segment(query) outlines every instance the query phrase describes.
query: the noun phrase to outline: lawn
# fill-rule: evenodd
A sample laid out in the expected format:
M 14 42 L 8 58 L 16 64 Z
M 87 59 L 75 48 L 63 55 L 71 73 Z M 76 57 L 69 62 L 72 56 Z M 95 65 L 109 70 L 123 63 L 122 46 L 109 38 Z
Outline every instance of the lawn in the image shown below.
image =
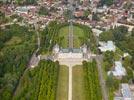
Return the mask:
M 68 75 L 69 77 L 68 72 L 68 67 L 64 66 L 60 66 L 59 75 L 58 83 L 57 96 L 57 100 L 67 100 L 68 98 Z
M 22 41 L 21 37 L 13 36 L 10 40 L 5 43 L 5 45 L 9 45 L 8 46 L 12 45 L 16 45 L 22 42 Z
M 73 31 L 74 31 L 73 35 L 74 33 L 74 47 L 77 48 L 78 48 L 82 45 L 81 42 L 80 38 L 83 37 L 84 37 L 84 31 L 80 28 L 76 26 L 72 26 L 74 27 Z M 59 37 L 63 39 L 61 39 L 62 43 L 61 41 L 61 45 L 63 48 L 67 48 L 68 46 L 68 38 L 69 26 L 64 26 L 66 27 L 61 28 L 59 32 Z
M 72 90 L 73 94 L 73 100 L 85 100 L 86 96 L 84 89 L 85 89 L 84 84 L 84 74 L 83 67 L 81 66 L 77 66 L 73 67 L 73 82 L 72 80 L 73 84 L 72 87 L 73 85 L 73 92 Z

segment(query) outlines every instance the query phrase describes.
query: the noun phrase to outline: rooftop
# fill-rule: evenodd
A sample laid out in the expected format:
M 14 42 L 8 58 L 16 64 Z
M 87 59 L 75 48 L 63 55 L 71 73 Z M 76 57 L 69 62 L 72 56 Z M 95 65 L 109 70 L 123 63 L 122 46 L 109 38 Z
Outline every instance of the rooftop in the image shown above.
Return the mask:
M 122 89 L 121 90 L 122 94 L 124 98 L 132 98 L 132 95 L 128 84 L 121 84 Z
M 108 51 L 115 51 L 115 46 L 113 42 L 114 41 L 107 41 L 107 43 L 103 42 L 99 42 L 99 44 L 102 45 L 98 48 L 103 52 Z
M 122 65 L 121 61 L 115 61 L 115 67 L 113 71 L 109 71 L 108 74 L 109 76 L 111 72 L 114 76 L 125 76 L 126 75 L 126 71 L 124 67 Z

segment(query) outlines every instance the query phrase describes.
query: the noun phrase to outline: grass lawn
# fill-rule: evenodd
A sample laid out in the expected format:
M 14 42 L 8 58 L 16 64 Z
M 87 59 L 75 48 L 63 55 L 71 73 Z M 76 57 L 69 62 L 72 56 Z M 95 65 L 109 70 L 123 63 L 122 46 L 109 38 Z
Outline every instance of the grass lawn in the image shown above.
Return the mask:
M 16 45 L 22 42 L 22 39 L 20 37 L 14 36 L 10 39 L 10 40 L 5 43 L 5 45 Z
M 55 99 L 60 100 L 67 100 L 68 98 L 68 75 L 69 77 L 68 72 L 68 67 L 64 66 L 60 66 L 59 75 L 58 85 L 57 94 L 57 98 Z
M 74 27 L 73 32 L 74 30 L 74 46 L 75 48 L 79 48 L 82 44 L 81 45 L 81 40 L 78 38 L 83 37 L 84 37 L 84 33 L 82 29 L 76 26 L 72 26 Z M 59 32 L 59 37 L 63 37 L 62 38 L 61 42 L 62 40 L 61 45 L 63 48 L 69 47 L 68 46 L 68 36 L 69 26 L 68 26 L 61 28 Z
M 73 100 L 85 100 L 86 96 L 86 94 L 84 92 L 84 87 L 85 89 L 84 84 L 84 74 L 83 67 L 81 66 L 77 66 L 73 67 L 73 73 L 72 71 L 73 75 L 73 82 L 72 80 L 73 84 L 72 87 L 73 85 Z

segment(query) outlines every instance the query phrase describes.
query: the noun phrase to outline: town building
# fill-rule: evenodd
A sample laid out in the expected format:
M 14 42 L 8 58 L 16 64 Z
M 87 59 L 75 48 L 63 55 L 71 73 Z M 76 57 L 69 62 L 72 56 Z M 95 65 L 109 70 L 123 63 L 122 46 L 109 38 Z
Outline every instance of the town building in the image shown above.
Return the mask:
M 114 100 L 134 100 L 134 94 L 133 96 L 134 92 L 133 90 L 132 92 L 130 85 L 126 84 L 128 83 L 124 83 L 120 85 L 120 91 L 119 89 L 120 95 L 121 96 L 116 96 L 115 95 Z M 134 88 L 134 85 L 133 86 Z
M 100 47 L 98 47 L 101 52 L 111 51 L 115 52 L 116 48 L 113 42 L 114 41 L 107 41 L 107 43 L 105 42 L 99 42 Z
M 121 77 L 126 75 L 126 71 L 124 67 L 122 65 L 121 61 L 115 61 L 115 64 L 112 71 L 108 71 L 107 75 L 108 74 L 109 76 L 112 72 L 113 76 L 117 77 Z

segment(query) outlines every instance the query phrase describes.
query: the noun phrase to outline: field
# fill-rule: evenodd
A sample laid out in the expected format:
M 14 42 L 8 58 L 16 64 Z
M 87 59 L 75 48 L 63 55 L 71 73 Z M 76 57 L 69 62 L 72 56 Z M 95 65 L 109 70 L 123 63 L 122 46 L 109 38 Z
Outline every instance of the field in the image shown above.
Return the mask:
M 59 77 L 57 91 L 57 100 L 67 100 L 68 96 L 68 67 L 64 66 L 60 66 L 59 73 Z
M 84 71 L 82 66 L 74 66 L 73 69 L 73 100 L 86 100 L 85 95 L 86 97 L 84 86 Z
M 82 29 L 77 26 L 73 26 L 73 28 L 74 34 L 73 32 L 74 36 L 74 47 L 77 48 L 78 48 L 82 45 L 81 42 L 80 38 L 84 37 L 84 33 L 83 29 Z M 62 27 L 59 31 L 59 37 L 62 38 L 61 46 L 65 48 L 69 47 L 68 46 L 68 38 L 69 26 L 64 26 L 66 27 Z

